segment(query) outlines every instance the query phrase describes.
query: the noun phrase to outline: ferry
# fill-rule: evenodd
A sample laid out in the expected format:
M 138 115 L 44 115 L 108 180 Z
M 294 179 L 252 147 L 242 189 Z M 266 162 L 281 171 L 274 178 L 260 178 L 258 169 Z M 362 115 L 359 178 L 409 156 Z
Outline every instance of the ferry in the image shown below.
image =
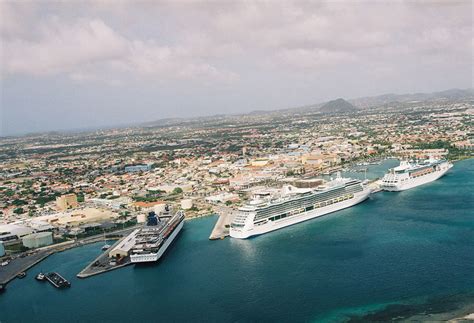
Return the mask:
M 279 229 L 346 208 L 350 207 L 362 202 L 368 198 L 372 190 L 359 180 L 347 178 L 342 178 L 338 172 L 337 178 L 315 188 L 304 189 L 295 187 L 290 185 L 286 185 L 281 189 L 276 192 L 265 193 L 265 192 L 255 194 L 250 202 L 239 209 L 230 226 L 230 236 L 234 238 L 244 239 Z
M 399 166 L 391 169 L 384 176 L 381 182 L 381 189 L 388 191 L 401 191 L 413 188 L 436 180 L 444 175 L 449 169 L 453 167 L 453 164 L 446 160 L 430 158 L 429 159 L 418 162 L 401 161 Z

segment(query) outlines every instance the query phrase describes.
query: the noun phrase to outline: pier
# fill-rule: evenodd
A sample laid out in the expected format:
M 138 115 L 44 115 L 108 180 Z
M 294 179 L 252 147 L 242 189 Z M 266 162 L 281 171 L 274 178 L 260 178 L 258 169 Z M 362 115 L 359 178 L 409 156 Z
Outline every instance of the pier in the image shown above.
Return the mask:
M 77 275 L 78 278 L 87 278 L 96 275 L 111 271 L 132 264 L 129 256 L 123 258 L 121 262 L 114 265 L 110 265 L 109 251 L 116 247 L 126 236 L 125 237 L 117 241 L 109 248 L 102 253 L 96 258 L 80 272 Z
M 103 241 L 103 235 L 97 235 L 95 236 L 89 237 L 79 240 L 72 240 L 36 249 L 34 251 L 30 251 L 21 255 L 15 256 L 15 258 L 10 261 L 8 265 L 0 267 L 0 285 L 5 289 L 7 284 L 11 281 L 16 278 L 19 273 L 25 272 L 51 255 L 55 253 L 64 251 L 75 247 L 79 247 L 88 244 Z M 126 235 L 137 227 L 128 228 L 109 233 L 116 235 Z M 123 266 L 120 264 L 114 267 Z
M 213 229 L 209 238 L 210 240 L 214 240 L 223 239 L 229 235 L 229 231 L 230 225 L 233 219 L 235 214 L 233 209 L 229 207 L 223 206 L 215 206 L 215 210 L 219 217 Z
M 17 277 L 18 274 L 26 271 L 40 262 L 55 252 L 56 251 L 50 250 L 43 250 L 27 256 L 21 257 L 11 260 L 9 264 L 5 266 L 0 267 L 0 285 L 5 286 L 12 280 Z

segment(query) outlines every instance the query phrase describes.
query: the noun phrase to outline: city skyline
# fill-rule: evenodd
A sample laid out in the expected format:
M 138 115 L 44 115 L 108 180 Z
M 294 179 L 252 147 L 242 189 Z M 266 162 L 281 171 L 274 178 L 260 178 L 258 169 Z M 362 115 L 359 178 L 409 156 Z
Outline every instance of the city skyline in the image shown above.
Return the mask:
M 152 121 L 165 118 L 206 116 L 288 108 L 327 101 L 338 97 L 353 98 L 391 93 L 429 92 L 454 88 L 472 88 L 472 3 L 466 0 L 453 3 L 413 2 L 380 3 L 364 2 L 351 3 L 329 2 L 315 4 L 288 2 L 276 4 L 262 3 L 152 3 L 111 2 L 63 3 L 15 3 L 1 2 L 2 71 L 0 136 L 55 130 L 82 129 Z

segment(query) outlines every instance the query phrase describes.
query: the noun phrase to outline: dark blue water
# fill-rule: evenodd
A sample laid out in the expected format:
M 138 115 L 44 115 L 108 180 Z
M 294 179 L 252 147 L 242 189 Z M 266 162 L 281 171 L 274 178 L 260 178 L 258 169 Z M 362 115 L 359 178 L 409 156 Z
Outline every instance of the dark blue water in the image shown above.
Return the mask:
M 75 275 L 100 252 L 101 243 L 71 250 L 52 256 L 29 271 L 27 278 L 9 283 L 7 292 L 0 296 L 0 322 L 60 322 L 97 321 L 103 322 L 198 321 L 228 322 L 233 321 L 342 321 L 353 315 L 362 315 L 370 311 L 381 311 L 389 304 L 413 304 L 422 308 L 437 300 L 437 307 L 443 306 L 439 299 L 462 298 L 474 293 L 474 159 L 457 163 L 447 175 L 438 181 L 408 191 L 397 193 L 377 193 L 364 203 L 352 208 L 248 240 L 227 239 L 222 241 L 209 241 L 208 237 L 217 217 L 210 217 L 186 222 L 183 232 L 161 262 L 152 266 L 132 266 L 84 280 L 76 279 Z M 55 270 L 73 282 L 70 290 L 56 290 L 49 284 L 34 281 L 36 272 Z

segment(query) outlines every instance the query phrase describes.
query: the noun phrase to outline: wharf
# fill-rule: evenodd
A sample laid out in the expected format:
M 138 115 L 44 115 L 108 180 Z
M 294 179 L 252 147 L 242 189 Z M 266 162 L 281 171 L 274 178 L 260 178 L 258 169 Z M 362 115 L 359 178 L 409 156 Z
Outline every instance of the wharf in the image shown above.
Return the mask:
M 0 267 L 0 285 L 5 286 L 12 280 L 21 272 L 26 272 L 30 268 L 37 264 L 55 252 L 56 251 L 50 250 L 42 250 L 30 255 L 23 257 L 19 257 L 10 261 L 9 265 Z
M 5 289 L 7 284 L 14 279 L 15 279 L 18 274 L 26 271 L 54 253 L 61 252 L 75 247 L 79 247 L 88 244 L 103 241 L 103 235 L 98 235 L 74 241 L 68 241 L 36 249 L 35 251 L 29 252 L 23 256 L 17 256 L 9 262 L 8 266 L 0 266 L 0 285 Z M 116 235 L 126 235 L 137 227 L 128 228 L 109 233 Z
M 125 237 L 117 241 L 109 248 L 102 253 L 96 258 L 80 272 L 77 275 L 78 278 L 86 278 L 103 273 L 105 273 L 132 264 L 129 256 L 124 258 L 121 262 L 114 265 L 110 265 L 109 252 L 111 250 L 121 242 L 126 236 Z
M 223 239 L 229 235 L 229 228 L 235 214 L 233 209 L 223 206 L 215 206 L 216 212 L 219 216 L 219 218 L 216 223 L 209 238 L 210 240 L 214 240 Z

